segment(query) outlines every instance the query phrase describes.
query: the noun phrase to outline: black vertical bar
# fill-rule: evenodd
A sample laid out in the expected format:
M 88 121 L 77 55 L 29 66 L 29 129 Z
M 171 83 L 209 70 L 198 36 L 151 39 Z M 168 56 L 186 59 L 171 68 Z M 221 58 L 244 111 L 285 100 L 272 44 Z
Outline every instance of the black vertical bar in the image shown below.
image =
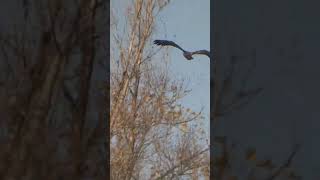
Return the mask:
M 214 178 L 213 177 L 213 164 L 212 166 L 213 160 L 213 153 L 214 149 L 213 145 L 214 127 L 213 123 L 214 105 L 214 64 L 215 60 L 214 45 L 214 37 L 215 39 L 214 32 L 214 16 L 215 12 L 214 9 L 214 5 L 215 1 L 211 1 L 210 4 L 210 50 L 211 54 L 210 65 L 210 179 Z
M 107 125 L 106 132 L 106 154 L 107 158 L 106 167 L 106 171 L 107 179 L 111 179 L 110 172 L 110 0 L 109 0 L 106 2 L 107 6 L 107 17 L 106 21 L 108 22 L 109 28 L 107 28 L 107 33 L 105 34 L 109 34 L 107 37 L 106 41 L 109 42 L 107 49 L 107 57 L 108 57 L 107 62 L 107 77 L 106 82 L 108 87 L 106 89 L 106 108 L 106 127 Z

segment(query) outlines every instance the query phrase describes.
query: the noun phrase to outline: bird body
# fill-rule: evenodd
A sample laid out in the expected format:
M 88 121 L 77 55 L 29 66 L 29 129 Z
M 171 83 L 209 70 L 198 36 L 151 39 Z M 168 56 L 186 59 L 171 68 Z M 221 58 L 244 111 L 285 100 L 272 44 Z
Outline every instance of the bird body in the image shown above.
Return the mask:
M 155 39 L 154 44 L 162 46 L 172 46 L 177 48 L 181 50 L 182 52 L 183 50 L 183 55 L 187 60 L 191 60 L 194 58 L 191 56 L 196 55 L 205 55 L 209 57 L 210 59 L 211 55 L 210 52 L 207 50 L 201 50 L 190 52 L 185 50 L 175 43 L 176 42 L 165 40 L 156 40 Z
M 192 60 L 193 59 L 192 54 L 191 52 L 185 51 L 184 50 L 183 55 L 187 60 Z

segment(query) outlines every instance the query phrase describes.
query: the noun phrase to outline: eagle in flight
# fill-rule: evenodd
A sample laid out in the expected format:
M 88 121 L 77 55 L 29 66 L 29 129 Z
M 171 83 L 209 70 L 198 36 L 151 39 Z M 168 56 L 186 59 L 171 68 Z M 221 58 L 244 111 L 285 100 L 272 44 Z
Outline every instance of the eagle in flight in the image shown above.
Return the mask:
M 207 50 L 201 50 L 190 52 L 185 50 L 175 43 L 176 42 L 165 40 L 156 40 L 155 39 L 154 44 L 162 46 L 172 46 L 177 48 L 183 51 L 183 56 L 188 60 L 192 60 L 193 58 L 192 56 L 197 54 L 200 55 L 205 55 L 209 57 L 210 59 L 211 55 L 210 52 Z

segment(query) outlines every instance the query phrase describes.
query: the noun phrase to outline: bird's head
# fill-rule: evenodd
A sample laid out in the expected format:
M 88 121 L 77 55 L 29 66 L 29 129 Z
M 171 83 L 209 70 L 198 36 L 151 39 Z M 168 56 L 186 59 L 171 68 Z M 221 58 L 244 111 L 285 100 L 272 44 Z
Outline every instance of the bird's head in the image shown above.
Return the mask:
M 193 59 L 192 54 L 193 53 L 185 51 L 184 53 L 183 51 L 183 56 L 188 60 L 192 60 Z

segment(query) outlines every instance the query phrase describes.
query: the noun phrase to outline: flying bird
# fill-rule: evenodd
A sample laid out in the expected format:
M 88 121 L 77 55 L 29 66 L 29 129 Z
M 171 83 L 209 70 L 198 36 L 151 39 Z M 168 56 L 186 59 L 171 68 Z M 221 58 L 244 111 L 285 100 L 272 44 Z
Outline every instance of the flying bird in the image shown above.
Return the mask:
M 165 40 L 156 40 L 155 39 L 154 44 L 162 46 L 172 46 L 177 48 L 181 50 L 182 52 L 183 50 L 183 55 L 187 60 L 191 60 L 194 58 L 191 56 L 196 55 L 205 55 L 209 57 L 210 59 L 211 55 L 210 52 L 207 50 L 201 50 L 190 52 L 185 50 L 175 43 L 176 42 Z

